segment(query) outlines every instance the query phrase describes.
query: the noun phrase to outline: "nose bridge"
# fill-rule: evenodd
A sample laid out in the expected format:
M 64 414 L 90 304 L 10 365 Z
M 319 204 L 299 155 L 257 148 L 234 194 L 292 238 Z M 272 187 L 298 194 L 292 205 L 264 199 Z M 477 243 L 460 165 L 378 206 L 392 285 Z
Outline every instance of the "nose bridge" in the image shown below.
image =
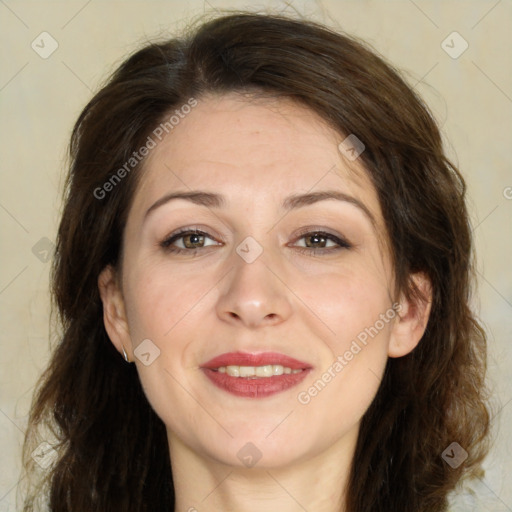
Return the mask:
M 229 272 L 217 304 L 218 314 L 225 320 L 239 322 L 251 327 L 282 321 L 289 316 L 291 309 L 287 289 L 283 282 L 276 275 L 278 266 L 276 258 L 272 258 L 272 251 L 266 249 L 254 238 L 249 236 L 244 239 L 233 251 L 230 257 L 231 272 Z

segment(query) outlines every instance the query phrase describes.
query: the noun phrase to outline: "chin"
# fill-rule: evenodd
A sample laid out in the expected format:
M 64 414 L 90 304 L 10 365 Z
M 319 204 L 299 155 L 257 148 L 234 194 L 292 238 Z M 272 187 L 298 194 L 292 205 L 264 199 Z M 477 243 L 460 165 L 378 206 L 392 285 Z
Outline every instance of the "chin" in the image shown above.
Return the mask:
M 219 443 L 214 446 L 205 447 L 205 452 L 213 459 L 222 464 L 243 469 L 273 469 L 285 467 L 298 463 L 303 460 L 309 457 L 303 440 L 284 439 L 278 436 L 272 440 L 263 438 L 245 433 L 243 435 L 237 436 L 223 443 Z

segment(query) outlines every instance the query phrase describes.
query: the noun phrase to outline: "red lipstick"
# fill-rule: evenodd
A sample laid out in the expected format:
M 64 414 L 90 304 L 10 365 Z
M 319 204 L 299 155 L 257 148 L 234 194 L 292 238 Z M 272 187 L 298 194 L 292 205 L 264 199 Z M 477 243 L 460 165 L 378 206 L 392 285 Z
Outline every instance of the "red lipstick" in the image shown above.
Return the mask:
M 203 364 L 201 369 L 214 385 L 236 396 L 251 398 L 263 398 L 286 390 L 299 384 L 312 369 L 311 365 L 280 353 L 270 352 L 255 354 L 240 352 L 233 352 L 220 355 Z M 216 370 L 220 367 L 235 366 L 256 367 L 268 365 L 280 365 L 295 370 L 300 370 L 295 373 L 269 376 L 270 377 L 234 377 Z
M 222 366 L 228 366 L 232 365 L 239 366 L 249 366 L 280 365 L 294 369 L 310 369 L 311 365 L 308 364 L 280 353 L 270 352 L 255 354 L 240 352 L 234 352 L 230 353 L 225 353 L 214 358 L 202 365 L 203 368 L 216 369 Z

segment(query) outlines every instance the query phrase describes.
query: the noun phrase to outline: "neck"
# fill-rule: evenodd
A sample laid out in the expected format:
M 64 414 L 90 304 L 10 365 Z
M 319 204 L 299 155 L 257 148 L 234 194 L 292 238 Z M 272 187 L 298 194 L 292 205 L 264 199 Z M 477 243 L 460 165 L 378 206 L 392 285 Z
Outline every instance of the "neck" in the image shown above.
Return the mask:
M 205 511 L 226 512 L 234 511 L 255 512 L 272 509 L 282 512 L 302 512 L 306 511 L 325 512 L 346 512 L 345 504 L 345 491 L 357 438 L 357 430 L 353 431 L 332 445 L 324 452 L 286 466 L 272 467 L 259 467 L 257 463 L 253 468 L 228 465 L 196 452 L 181 442 L 174 434 L 168 431 L 168 435 L 175 495 L 175 512 L 201 512 Z

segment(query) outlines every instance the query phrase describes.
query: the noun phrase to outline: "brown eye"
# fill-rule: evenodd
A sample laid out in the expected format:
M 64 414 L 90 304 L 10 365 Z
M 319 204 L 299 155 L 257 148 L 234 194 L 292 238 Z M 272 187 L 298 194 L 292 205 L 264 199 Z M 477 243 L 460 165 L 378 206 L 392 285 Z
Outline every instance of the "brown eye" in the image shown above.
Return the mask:
M 319 252 L 327 253 L 344 249 L 348 249 L 352 247 L 351 244 L 342 238 L 330 233 L 319 231 L 311 231 L 302 234 L 298 240 L 304 240 L 304 244 L 295 246 L 304 252 L 310 252 L 314 253 Z
M 203 244 L 205 239 L 204 235 L 201 235 L 196 233 L 192 233 L 181 237 L 183 240 L 183 244 L 187 249 L 192 248 L 198 248 L 198 245 Z
M 306 241 L 306 247 L 321 248 L 325 247 L 327 243 L 327 237 L 317 233 L 314 234 L 305 236 L 304 238 Z
M 170 252 L 175 252 L 180 253 L 188 252 L 192 253 L 196 250 L 202 249 L 212 245 L 219 245 L 208 234 L 198 230 L 184 230 L 171 235 L 159 244 L 160 246 Z M 216 243 L 205 244 L 206 240 L 211 240 Z

